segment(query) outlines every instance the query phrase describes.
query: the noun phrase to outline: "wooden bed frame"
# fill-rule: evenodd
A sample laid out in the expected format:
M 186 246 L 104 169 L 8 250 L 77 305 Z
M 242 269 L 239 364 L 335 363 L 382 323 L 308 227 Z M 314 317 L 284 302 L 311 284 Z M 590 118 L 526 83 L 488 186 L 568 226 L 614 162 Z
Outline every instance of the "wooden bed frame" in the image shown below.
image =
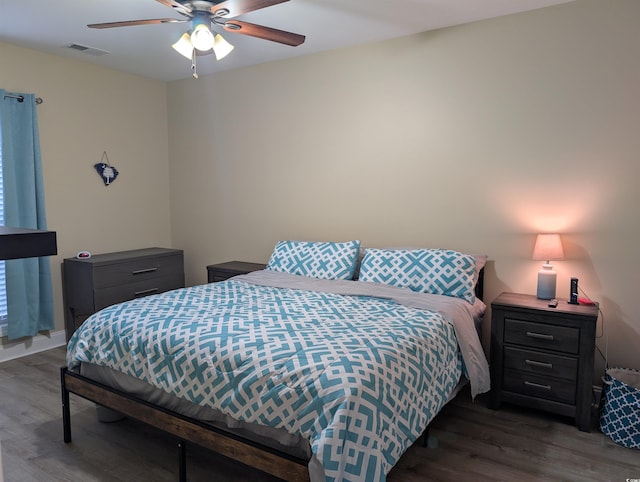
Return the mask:
M 72 442 L 69 395 L 72 393 L 134 419 L 141 421 L 177 437 L 179 477 L 180 482 L 186 482 L 186 442 L 192 442 L 240 462 L 289 481 L 296 482 L 309 481 L 308 460 L 299 458 L 252 441 L 217 427 L 158 406 L 137 397 L 92 380 L 62 366 L 61 371 L 61 381 L 64 443 Z
M 70 393 L 74 394 L 171 434 L 177 438 L 179 482 L 187 482 L 186 457 L 186 446 L 187 442 L 196 444 L 254 468 L 291 482 L 309 482 L 308 459 L 299 458 L 256 442 L 218 427 L 164 408 L 127 393 L 95 381 L 70 370 L 64 366 L 60 369 L 61 377 L 61 385 L 64 443 L 72 442 L 71 430 Z M 480 272 L 476 288 L 476 295 L 482 300 L 484 267 Z M 427 447 L 428 435 L 428 426 L 423 433 L 423 445 Z

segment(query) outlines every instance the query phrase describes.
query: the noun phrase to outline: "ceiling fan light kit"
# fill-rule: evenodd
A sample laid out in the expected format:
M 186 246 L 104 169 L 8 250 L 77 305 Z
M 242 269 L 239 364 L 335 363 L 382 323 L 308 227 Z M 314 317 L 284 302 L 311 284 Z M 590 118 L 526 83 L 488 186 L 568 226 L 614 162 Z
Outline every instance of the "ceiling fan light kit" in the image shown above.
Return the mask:
M 211 46 L 203 46 L 207 48 L 199 48 L 193 41 L 193 33 L 185 32 L 172 46 L 175 50 L 187 59 L 192 60 L 194 52 L 194 48 L 201 52 L 206 52 L 212 48 L 217 60 L 220 60 L 227 56 L 235 47 L 228 42 L 218 33 L 211 37 L 213 41 Z
M 235 48 L 211 27 L 218 26 L 227 31 L 241 34 L 292 46 L 301 45 L 305 40 L 305 36 L 272 28 L 236 20 L 227 21 L 240 15 L 288 1 L 290 0 L 229 0 L 218 2 L 207 0 L 155 0 L 187 18 L 183 19 L 176 19 L 172 18 L 137 20 L 91 24 L 87 27 L 99 29 L 138 25 L 191 22 L 191 29 L 184 33 L 180 37 L 172 46 L 178 53 L 191 60 L 194 79 L 198 78 L 196 70 L 196 53 L 209 53 L 212 49 L 217 60 L 221 60 Z

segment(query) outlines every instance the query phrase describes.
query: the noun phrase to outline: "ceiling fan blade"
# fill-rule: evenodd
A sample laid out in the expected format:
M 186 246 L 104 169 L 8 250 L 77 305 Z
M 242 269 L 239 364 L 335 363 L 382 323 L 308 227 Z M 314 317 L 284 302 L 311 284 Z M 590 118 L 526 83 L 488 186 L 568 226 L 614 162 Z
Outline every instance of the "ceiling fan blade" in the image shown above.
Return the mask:
M 290 0 L 226 0 L 211 7 L 211 11 L 214 16 L 220 17 L 231 18 L 257 10 L 285 2 Z
M 231 20 L 226 22 L 223 26 L 225 30 L 232 32 L 259 38 L 292 46 L 297 46 L 304 43 L 306 37 L 302 35 L 250 23 L 236 20 Z
M 192 12 L 192 8 L 186 5 L 184 5 L 174 0 L 155 0 L 162 4 L 168 7 L 178 11 L 182 13 L 188 14 Z
M 118 27 L 141 25 L 155 24 L 170 23 L 182 23 L 188 20 L 175 19 L 171 18 L 165 18 L 161 19 L 156 19 L 136 20 L 128 21 L 110 22 L 104 23 L 88 24 L 87 27 L 91 28 L 100 29 Z

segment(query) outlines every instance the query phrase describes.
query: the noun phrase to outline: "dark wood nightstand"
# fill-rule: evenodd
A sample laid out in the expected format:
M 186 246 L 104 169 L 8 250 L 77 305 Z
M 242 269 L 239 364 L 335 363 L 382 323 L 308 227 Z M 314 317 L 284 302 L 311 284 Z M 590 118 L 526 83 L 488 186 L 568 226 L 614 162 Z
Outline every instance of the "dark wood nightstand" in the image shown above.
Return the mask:
M 254 271 L 263 270 L 266 265 L 264 264 L 239 261 L 230 261 L 230 262 L 208 265 L 207 267 L 208 283 L 222 281 L 234 276 L 248 273 Z
M 549 308 L 547 300 L 539 300 L 533 295 L 502 293 L 492 304 L 491 350 L 490 354 L 491 390 L 488 407 L 498 409 L 503 401 L 543 410 L 575 418 L 577 427 L 582 431 L 590 431 L 596 323 L 598 316 L 598 306 L 568 304 L 566 299 L 560 299 L 557 308 Z

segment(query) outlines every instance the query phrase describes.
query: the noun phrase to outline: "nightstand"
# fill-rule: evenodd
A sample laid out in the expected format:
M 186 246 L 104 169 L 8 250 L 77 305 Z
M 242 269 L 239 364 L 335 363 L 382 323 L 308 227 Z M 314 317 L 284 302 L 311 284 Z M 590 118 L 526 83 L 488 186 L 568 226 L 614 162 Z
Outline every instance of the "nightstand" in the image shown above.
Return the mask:
M 549 308 L 547 300 L 539 300 L 533 295 L 502 293 L 492 304 L 491 350 L 490 354 L 491 388 L 489 407 L 497 410 L 503 401 L 575 418 L 577 427 L 582 431 L 590 431 L 596 323 L 598 315 L 598 305 L 569 305 L 565 299 L 560 299 L 557 308 Z
M 263 270 L 266 265 L 264 264 L 239 261 L 230 261 L 230 262 L 208 265 L 207 267 L 208 283 L 222 281 L 237 275 L 246 274 L 253 271 Z

